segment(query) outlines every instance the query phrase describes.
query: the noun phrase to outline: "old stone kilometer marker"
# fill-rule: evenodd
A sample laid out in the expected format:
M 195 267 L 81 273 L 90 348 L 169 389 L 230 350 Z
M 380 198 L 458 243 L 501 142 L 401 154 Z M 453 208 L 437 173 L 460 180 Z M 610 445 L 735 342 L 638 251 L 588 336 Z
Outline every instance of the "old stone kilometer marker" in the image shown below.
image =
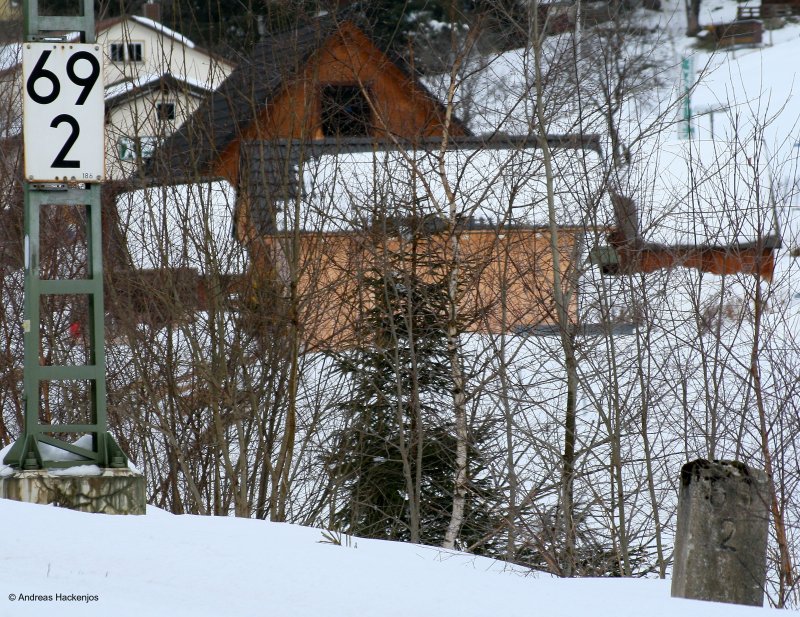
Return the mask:
M 0 479 L 0 497 L 56 505 L 93 512 L 144 514 L 145 505 L 143 476 L 128 469 L 127 458 L 107 431 L 104 338 L 104 321 L 100 183 L 104 181 L 104 112 L 103 49 L 95 43 L 94 0 L 73 0 L 76 15 L 62 16 L 40 15 L 37 0 L 24 2 L 25 38 L 23 45 L 23 130 L 25 157 L 25 198 L 24 251 L 25 297 L 22 324 L 24 335 L 24 396 L 25 420 L 23 432 L 2 461 L 18 470 L 13 475 Z M 85 279 L 40 278 L 40 211 L 47 206 L 68 207 L 80 213 L 78 219 L 86 221 L 86 266 L 67 271 L 85 271 Z M 40 360 L 43 344 L 40 321 L 40 299 L 49 295 L 67 295 L 73 300 L 86 297 L 88 309 L 88 342 L 84 353 L 71 365 L 43 365 Z M 43 382 L 83 382 L 89 399 L 87 416 L 78 423 L 42 423 L 40 415 L 41 396 L 49 396 L 50 388 L 42 388 Z M 93 464 L 102 470 L 101 474 L 72 475 L 50 474 L 51 469 Z M 78 435 L 91 435 L 91 448 L 78 446 L 71 439 Z M 73 457 L 64 457 L 57 452 L 69 452 Z
M 767 478 L 764 472 L 751 469 L 740 463 L 729 461 L 710 461 L 699 459 L 684 465 L 681 472 L 677 525 L 671 595 L 677 597 L 758 606 L 762 606 L 766 579 L 766 559 L 768 524 Z

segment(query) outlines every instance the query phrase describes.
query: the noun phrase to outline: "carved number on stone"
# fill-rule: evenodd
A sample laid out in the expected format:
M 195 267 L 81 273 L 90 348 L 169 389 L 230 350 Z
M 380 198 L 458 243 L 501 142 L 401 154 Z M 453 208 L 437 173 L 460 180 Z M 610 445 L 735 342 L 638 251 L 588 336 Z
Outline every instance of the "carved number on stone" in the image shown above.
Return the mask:
M 722 538 L 719 549 L 726 551 L 735 552 L 737 549 L 729 544 L 735 534 L 735 526 L 733 520 L 724 518 L 722 522 L 721 533 Z

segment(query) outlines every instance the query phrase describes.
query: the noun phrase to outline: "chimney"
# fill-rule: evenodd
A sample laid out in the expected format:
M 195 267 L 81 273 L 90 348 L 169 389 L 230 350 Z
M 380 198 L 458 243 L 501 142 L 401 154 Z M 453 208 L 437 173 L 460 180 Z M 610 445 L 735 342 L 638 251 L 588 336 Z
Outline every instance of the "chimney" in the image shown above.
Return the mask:
M 161 21 L 161 5 L 157 2 L 148 1 L 143 5 L 142 9 L 142 13 L 144 17 L 160 23 Z
M 259 41 L 264 41 L 266 37 L 267 30 L 266 25 L 266 20 L 264 15 L 257 15 L 256 19 L 258 38 Z

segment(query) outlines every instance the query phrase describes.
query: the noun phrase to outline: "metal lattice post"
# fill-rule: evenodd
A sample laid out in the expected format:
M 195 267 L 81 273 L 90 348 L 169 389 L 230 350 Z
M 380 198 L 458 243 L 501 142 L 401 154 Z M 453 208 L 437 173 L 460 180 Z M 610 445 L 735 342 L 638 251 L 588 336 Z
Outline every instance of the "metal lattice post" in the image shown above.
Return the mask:
M 104 150 L 101 131 L 98 149 L 96 139 L 85 146 L 79 140 L 87 112 L 92 116 L 99 104 L 102 123 L 102 53 L 95 44 L 94 0 L 82 0 L 82 16 L 40 16 L 37 0 L 24 3 L 25 39 L 23 53 L 34 59 L 27 65 L 23 62 L 23 85 L 26 112 L 24 122 L 26 171 L 24 212 L 24 393 L 25 422 L 22 434 L 5 456 L 5 463 L 26 469 L 96 464 L 102 467 L 127 467 L 127 458 L 107 431 L 105 367 L 101 200 Z M 44 206 L 71 206 L 83 210 L 82 217 L 86 222 L 86 279 L 42 279 L 40 267 L 40 213 Z M 51 295 L 66 295 L 88 298 L 88 343 L 83 364 L 61 365 L 41 365 L 42 346 L 40 304 L 42 298 Z M 42 423 L 40 408 L 42 383 L 81 380 L 89 383 L 89 421 L 84 423 Z M 65 123 L 71 131 L 56 155 L 46 154 L 44 168 L 33 165 L 47 138 L 30 139 L 27 125 L 35 115 L 54 114 L 49 125 L 55 132 Z M 79 456 L 78 460 L 54 460 L 42 454 L 41 443 Z M 55 436 L 92 434 L 92 449 L 83 448 Z M 81 44 L 76 43 L 65 32 L 80 32 Z

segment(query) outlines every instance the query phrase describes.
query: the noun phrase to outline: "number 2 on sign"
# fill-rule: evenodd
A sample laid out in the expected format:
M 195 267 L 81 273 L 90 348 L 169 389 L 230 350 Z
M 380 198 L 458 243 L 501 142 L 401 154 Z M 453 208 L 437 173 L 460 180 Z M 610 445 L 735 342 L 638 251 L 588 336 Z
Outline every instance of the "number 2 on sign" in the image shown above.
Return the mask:
M 722 520 L 721 530 L 720 528 L 721 541 L 719 545 L 719 550 L 732 552 L 736 552 L 736 548 L 730 544 L 735 534 L 736 530 L 734 522 L 732 519 L 726 518 Z
M 56 74 L 44 67 L 51 54 L 51 50 L 45 50 L 39 58 L 26 83 L 26 89 L 31 99 L 38 104 L 45 105 L 53 103 L 58 97 L 61 91 L 61 85 Z M 100 64 L 95 56 L 85 51 L 79 51 L 70 57 L 66 66 L 66 72 L 69 80 L 77 86 L 82 87 L 82 91 L 74 104 L 83 106 L 100 75 Z M 68 160 L 66 157 L 80 135 L 80 127 L 78 121 L 72 116 L 68 114 L 58 114 L 50 124 L 51 128 L 56 128 L 65 123 L 72 129 L 69 136 L 51 164 L 52 168 L 80 168 L 80 160 Z M 76 71 L 76 64 L 83 59 L 89 63 L 90 71 L 87 76 L 81 76 Z M 50 90 L 46 95 L 37 91 L 37 83 L 42 80 L 49 82 Z

